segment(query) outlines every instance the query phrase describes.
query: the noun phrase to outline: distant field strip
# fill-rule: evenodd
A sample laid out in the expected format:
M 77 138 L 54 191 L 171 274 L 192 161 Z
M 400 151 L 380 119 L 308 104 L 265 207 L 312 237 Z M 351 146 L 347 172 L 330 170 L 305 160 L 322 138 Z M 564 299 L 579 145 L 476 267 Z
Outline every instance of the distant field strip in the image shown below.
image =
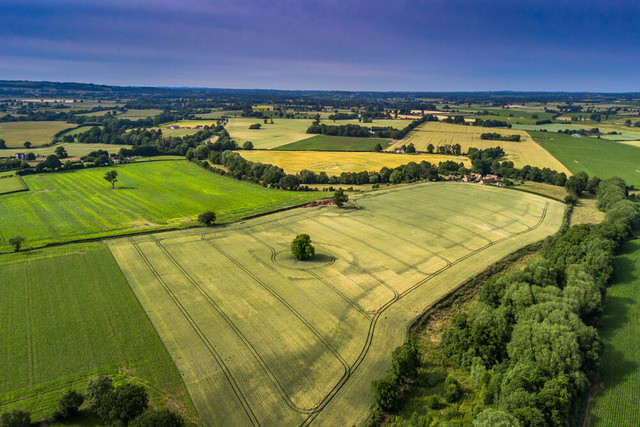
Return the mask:
M 251 141 L 256 149 L 269 149 L 303 139 L 313 136 L 305 132 L 312 123 L 312 119 L 297 119 L 275 118 L 273 124 L 269 121 L 265 124 L 263 119 L 257 118 L 241 118 L 231 117 L 226 128 L 232 138 L 237 141 L 240 146 L 247 141 Z M 257 123 L 261 124 L 261 128 L 250 130 L 249 126 Z
M 395 167 L 412 162 L 419 163 L 424 160 L 435 165 L 450 160 L 460 163 L 464 163 L 466 167 L 472 167 L 467 157 L 461 156 L 430 154 L 402 154 L 367 152 L 338 152 L 324 151 L 320 152 L 308 151 L 243 150 L 237 152 L 246 159 L 252 161 L 273 164 L 283 168 L 286 173 L 297 173 L 304 169 L 308 169 L 317 173 L 324 172 L 330 175 L 339 175 L 343 172 L 378 171 L 383 167 Z
M 426 152 L 429 144 L 436 146 L 460 144 L 463 152 L 467 152 L 470 147 L 485 148 L 499 146 L 504 149 L 507 159 L 514 162 L 515 166 L 519 168 L 529 165 L 541 168 L 547 167 L 553 170 L 571 175 L 570 171 L 559 161 L 534 141 L 528 133 L 522 130 L 459 125 L 437 122 L 426 122 L 415 129 L 405 138 L 388 148 L 389 152 L 397 147 L 413 143 L 417 150 Z M 517 134 L 521 136 L 521 142 L 482 140 L 480 135 L 488 132 L 509 135 Z
M 0 199 L 0 211 L 2 218 L 0 225 L 0 250 L 9 248 L 8 239 L 17 235 L 27 238 L 26 245 L 36 246 L 52 242 L 91 237 L 101 237 L 135 229 L 156 229 L 189 225 L 199 214 L 208 210 L 215 210 L 219 221 L 226 221 L 326 197 L 326 192 L 297 192 L 266 189 L 260 186 L 223 177 L 206 171 L 186 161 L 157 161 L 136 163 L 107 168 L 96 168 L 25 176 L 24 180 L 31 191 L 4 195 Z M 103 177 L 107 170 L 116 170 L 119 178 L 114 191 Z
M 108 244 L 129 283 L 178 366 L 202 421 L 208 425 L 303 425 L 310 424 L 351 425 L 361 422 L 371 407 L 370 381 L 385 373 L 392 349 L 401 343 L 411 320 L 465 279 L 522 246 L 541 239 L 559 229 L 564 205 L 535 195 L 467 184 L 428 183 L 354 196 L 362 209 L 301 208 L 209 230 L 190 230 L 112 240 Z M 311 235 L 317 254 L 312 262 L 296 262 L 290 254 L 289 243 L 301 231 Z
M 35 146 L 50 143 L 55 134 L 66 129 L 76 127 L 76 124 L 71 124 L 60 121 L 18 121 L 14 122 L 0 122 L 0 139 L 4 139 L 8 148 L 24 148 L 24 143 L 28 141 Z

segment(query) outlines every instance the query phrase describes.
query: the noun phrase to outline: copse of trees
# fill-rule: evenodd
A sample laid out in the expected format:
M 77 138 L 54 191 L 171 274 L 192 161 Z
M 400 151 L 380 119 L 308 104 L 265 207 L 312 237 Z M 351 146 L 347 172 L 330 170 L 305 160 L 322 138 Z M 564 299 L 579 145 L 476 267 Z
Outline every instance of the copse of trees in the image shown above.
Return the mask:
M 495 133 L 489 132 L 491 133 L 482 133 L 481 135 L 481 139 L 484 140 L 510 141 L 519 142 L 521 138 L 521 136 L 517 134 L 511 135 L 503 135 L 499 133 Z
M 363 137 L 388 138 L 393 139 L 402 139 L 412 130 L 417 126 L 428 121 L 438 121 L 437 117 L 429 114 L 411 122 L 404 128 L 399 130 L 392 127 L 370 127 L 353 124 L 341 125 L 327 125 L 316 121 L 307 129 L 307 133 L 312 134 L 318 134 L 338 136 Z

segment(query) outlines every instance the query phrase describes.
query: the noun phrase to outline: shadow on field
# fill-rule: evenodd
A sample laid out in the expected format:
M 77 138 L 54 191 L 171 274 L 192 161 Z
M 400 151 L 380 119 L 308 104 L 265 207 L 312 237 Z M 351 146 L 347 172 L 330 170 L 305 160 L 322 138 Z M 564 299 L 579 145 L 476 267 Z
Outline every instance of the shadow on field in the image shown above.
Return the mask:
M 136 187 L 126 186 L 118 186 L 114 189 L 119 190 L 133 190 L 137 189 Z

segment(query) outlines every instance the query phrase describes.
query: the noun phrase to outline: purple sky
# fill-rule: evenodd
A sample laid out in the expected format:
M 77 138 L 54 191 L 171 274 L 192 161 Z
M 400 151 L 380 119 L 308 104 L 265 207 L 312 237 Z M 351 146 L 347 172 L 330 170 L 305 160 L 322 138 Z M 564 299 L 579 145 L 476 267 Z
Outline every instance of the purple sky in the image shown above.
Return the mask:
M 353 0 L 228 0 L 223 2 L 198 0 L 0 0 L 0 79 L 65 81 L 144 86 L 188 86 L 248 88 L 431 91 L 463 91 L 500 90 L 640 92 L 640 1 L 456 0 L 403 1 Z

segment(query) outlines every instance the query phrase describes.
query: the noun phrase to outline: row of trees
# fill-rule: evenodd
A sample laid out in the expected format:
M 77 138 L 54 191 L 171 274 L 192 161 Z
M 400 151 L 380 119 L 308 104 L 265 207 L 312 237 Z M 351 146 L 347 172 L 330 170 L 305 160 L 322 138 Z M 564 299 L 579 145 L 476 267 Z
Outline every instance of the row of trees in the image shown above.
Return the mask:
M 496 133 L 491 132 L 487 133 L 482 133 L 481 135 L 481 139 L 484 140 L 510 141 L 519 142 L 521 138 L 521 136 L 517 134 L 511 135 L 503 135 L 499 133 Z
M 341 125 L 330 125 L 322 124 L 316 121 L 307 129 L 307 133 L 312 134 L 319 134 L 336 136 L 369 137 L 397 139 L 402 139 L 412 130 L 417 126 L 428 121 L 438 121 L 438 118 L 430 114 L 428 114 L 416 120 L 412 121 L 403 129 L 396 129 L 392 127 L 370 127 L 353 124 Z

